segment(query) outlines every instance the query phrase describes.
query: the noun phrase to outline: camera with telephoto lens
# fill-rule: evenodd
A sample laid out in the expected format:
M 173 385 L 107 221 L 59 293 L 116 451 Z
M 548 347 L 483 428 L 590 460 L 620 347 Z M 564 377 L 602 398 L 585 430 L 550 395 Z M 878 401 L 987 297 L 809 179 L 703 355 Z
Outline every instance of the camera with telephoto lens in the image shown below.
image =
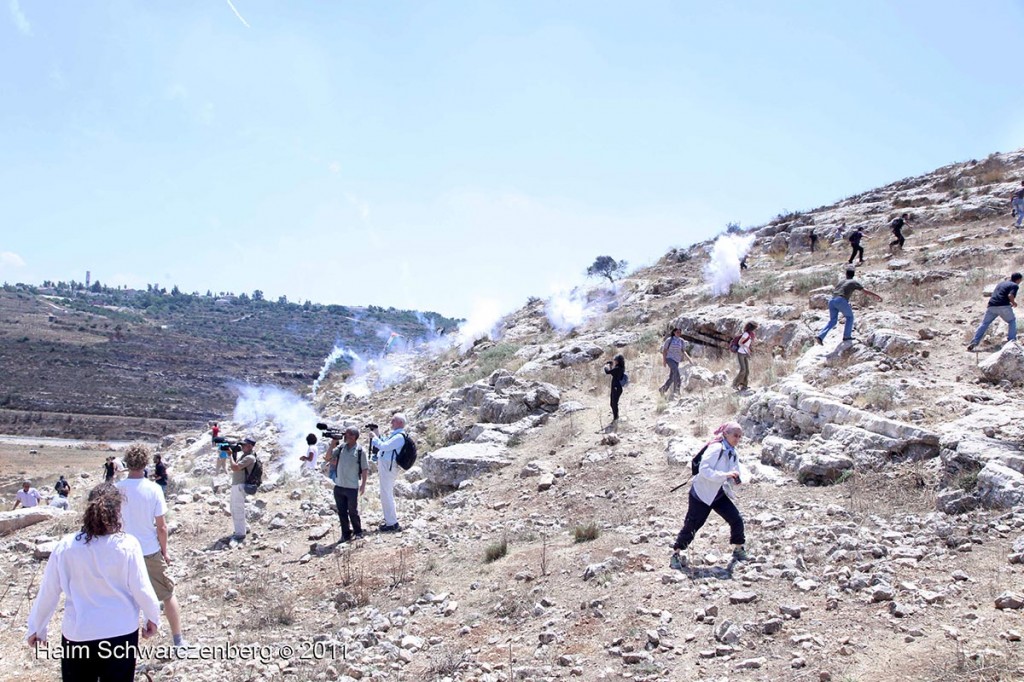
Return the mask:
M 340 441 L 343 440 L 344 434 L 344 428 L 332 427 L 325 423 L 321 422 L 316 424 L 316 428 L 321 431 L 322 435 L 325 439 L 336 440 Z
M 365 425 L 364 424 L 364 429 L 366 429 L 371 431 L 375 431 L 379 428 L 377 424 L 373 423 L 369 423 Z
M 219 436 L 213 439 L 213 441 L 217 446 L 220 451 L 236 453 L 241 452 L 242 446 L 237 440 L 233 440 L 226 437 Z

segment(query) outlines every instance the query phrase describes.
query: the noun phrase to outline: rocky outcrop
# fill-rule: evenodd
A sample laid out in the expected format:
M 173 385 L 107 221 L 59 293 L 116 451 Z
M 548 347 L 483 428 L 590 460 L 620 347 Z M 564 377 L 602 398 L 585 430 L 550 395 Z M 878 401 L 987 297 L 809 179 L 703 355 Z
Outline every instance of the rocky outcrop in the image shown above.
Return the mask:
M 69 514 L 73 512 L 66 512 L 58 508 L 47 506 L 38 506 L 29 508 L 20 508 L 15 510 L 0 512 L 0 537 L 19 529 L 56 518 L 65 514 Z
M 506 448 L 495 444 L 475 443 L 461 443 L 439 449 L 424 456 L 420 463 L 424 477 L 431 485 L 449 488 L 455 488 L 465 481 L 489 472 L 509 465 L 512 461 L 508 458 Z
M 440 418 L 444 421 L 441 427 L 449 443 L 473 440 L 506 443 L 511 437 L 545 422 L 547 416 L 559 409 L 560 393 L 556 387 L 548 383 L 522 379 L 503 369 L 498 369 L 488 378 L 463 387 L 451 390 L 420 405 L 416 414 L 419 420 Z M 474 423 L 469 427 L 464 426 L 468 417 Z
M 756 439 L 762 439 L 761 463 L 793 470 L 801 482 L 823 484 L 835 482 L 846 471 L 856 469 L 877 469 L 894 460 L 916 460 L 935 457 L 939 454 L 940 435 L 925 429 L 871 413 L 822 394 L 804 382 L 797 375 L 779 384 L 779 391 L 767 391 L 757 394 L 740 420 L 746 432 Z
M 757 336 L 759 345 L 763 348 L 781 348 L 786 354 L 799 352 L 810 341 L 813 334 L 807 326 L 797 321 L 752 317 L 749 309 L 742 306 L 714 305 L 684 314 L 674 319 L 671 325 L 682 329 L 684 338 L 691 337 L 700 338 L 719 343 L 722 348 L 727 347 L 728 341 L 740 331 L 746 322 L 753 321 L 758 324 Z

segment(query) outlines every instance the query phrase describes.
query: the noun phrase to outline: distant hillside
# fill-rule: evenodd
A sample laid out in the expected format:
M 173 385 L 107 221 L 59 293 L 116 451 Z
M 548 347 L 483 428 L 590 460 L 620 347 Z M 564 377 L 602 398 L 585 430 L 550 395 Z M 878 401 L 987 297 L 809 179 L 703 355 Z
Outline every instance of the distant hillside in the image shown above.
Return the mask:
M 113 290 L 97 284 L 89 289 L 72 281 L 39 288 L 5 284 L 0 299 L 0 433 L 89 438 L 131 438 L 159 436 L 227 413 L 233 405 L 232 382 L 271 383 L 300 392 L 306 391 L 317 376 L 324 358 L 338 342 L 358 352 L 377 352 L 384 346 L 379 334 L 389 329 L 412 339 L 424 335 L 430 326 L 454 328 L 458 321 L 433 313 L 387 309 L 265 301 L 260 295 L 223 296 L 171 293 L 153 287 L 150 291 Z

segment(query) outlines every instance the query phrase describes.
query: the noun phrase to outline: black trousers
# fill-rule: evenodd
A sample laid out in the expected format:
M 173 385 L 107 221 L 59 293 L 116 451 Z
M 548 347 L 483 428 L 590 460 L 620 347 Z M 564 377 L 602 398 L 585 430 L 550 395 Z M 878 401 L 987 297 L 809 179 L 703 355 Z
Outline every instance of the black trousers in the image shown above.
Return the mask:
M 353 533 L 362 533 L 361 520 L 358 510 L 358 489 L 345 488 L 337 485 L 334 488 L 334 496 L 342 532 L 342 537 L 347 539 L 351 537 Z
M 611 386 L 611 392 L 610 403 L 614 420 L 619 419 L 619 411 L 618 407 L 620 398 L 623 391 L 622 387 L 616 384 Z
M 71 641 L 62 636 L 61 641 L 63 656 L 61 660 L 61 673 L 63 682 L 133 682 L 136 664 L 135 654 L 140 632 L 137 630 L 129 634 L 116 637 L 78 642 Z M 101 642 L 109 643 L 101 649 Z
M 898 232 L 894 232 L 895 240 L 889 243 L 890 247 L 897 245 L 902 249 L 905 243 L 905 239 L 901 232 L 896 231 Z
M 705 523 L 711 511 L 714 511 L 730 525 L 730 544 L 741 545 L 745 543 L 744 524 L 740 513 L 731 500 L 721 489 L 710 506 L 706 504 L 698 498 L 691 488 L 688 500 L 688 507 L 683 527 L 679 533 L 674 545 L 674 549 L 685 550 L 693 540 L 696 534 Z
M 848 262 L 850 264 L 852 264 L 855 258 L 859 255 L 860 262 L 863 262 L 864 256 L 864 251 L 863 247 L 859 245 L 852 245 L 852 251 L 851 256 Z

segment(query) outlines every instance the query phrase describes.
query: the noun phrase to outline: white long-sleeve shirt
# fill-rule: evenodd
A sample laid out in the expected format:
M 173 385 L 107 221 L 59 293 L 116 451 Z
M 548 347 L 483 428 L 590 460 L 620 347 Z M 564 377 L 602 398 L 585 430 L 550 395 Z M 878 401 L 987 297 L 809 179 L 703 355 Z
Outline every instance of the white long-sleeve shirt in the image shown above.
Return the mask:
M 404 428 L 400 428 L 390 433 L 388 437 L 384 439 L 377 437 L 373 437 L 371 441 L 372 446 L 378 448 L 378 468 L 384 466 L 390 469 L 393 465 L 394 459 L 405 443 Z
M 732 489 L 731 478 L 727 475 L 731 472 L 740 470 L 738 459 L 734 449 L 729 446 L 725 441 L 710 443 L 702 456 L 698 473 L 693 479 L 692 486 L 693 491 L 701 501 L 708 505 L 712 504 L 720 489 L 724 490 L 726 495 L 733 499 L 734 495 Z
M 27 637 L 33 634 L 46 641 L 48 625 L 58 605 L 61 593 L 65 594 L 65 606 L 61 632 L 69 641 L 80 642 L 122 636 L 138 630 L 140 609 L 148 622 L 160 623 L 160 606 L 150 582 L 139 541 L 126 533 L 93 537 L 89 543 L 71 533 L 60 540 L 48 559 L 39 591 L 29 615 Z

